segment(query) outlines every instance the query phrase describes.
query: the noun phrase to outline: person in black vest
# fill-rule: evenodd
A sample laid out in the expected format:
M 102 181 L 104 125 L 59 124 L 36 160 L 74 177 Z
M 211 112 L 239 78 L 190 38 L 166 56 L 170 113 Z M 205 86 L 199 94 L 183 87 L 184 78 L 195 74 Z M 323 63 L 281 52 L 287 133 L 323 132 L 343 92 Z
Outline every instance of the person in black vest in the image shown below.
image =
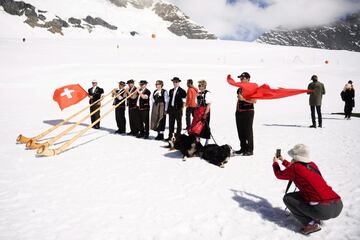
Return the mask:
M 350 79 L 346 85 L 345 85 L 343 90 L 340 95 L 342 99 L 345 103 L 344 109 L 345 119 L 350 120 L 353 108 L 355 105 L 355 99 L 354 101 L 355 95 L 355 91 L 353 87 L 352 82 Z
M 236 110 L 236 122 L 239 140 L 240 140 L 240 150 L 234 152 L 237 154 L 245 156 L 249 156 L 253 155 L 253 150 L 254 146 L 253 141 L 253 130 L 254 108 L 254 103 L 256 103 L 256 100 L 249 99 L 245 99 L 242 95 L 242 88 L 237 89 L 237 98 L 238 98 Z M 237 77 L 243 82 L 250 82 L 250 75 L 248 72 L 244 72 Z
M 138 90 L 139 97 L 137 101 L 137 105 L 139 109 L 139 116 L 138 114 L 139 120 L 139 133 L 137 134 L 137 138 L 141 138 L 148 139 L 149 137 L 149 119 L 150 101 L 150 97 L 151 93 L 146 87 L 148 82 L 145 80 L 141 80 L 139 83 L 140 87 Z
M 197 99 L 197 106 L 195 110 L 195 114 L 196 116 L 199 110 L 202 114 L 201 118 L 205 120 L 205 124 L 202 130 L 198 136 L 198 137 L 206 139 L 205 144 L 206 145 L 207 145 L 211 135 L 210 128 L 210 116 L 211 96 L 211 92 L 207 90 L 206 91 L 207 83 L 205 80 L 201 80 L 198 82 L 198 86 L 199 92 L 198 90 L 196 101 Z
M 125 112 L 126 104 L 124 99 L 126 98 L 125 86 L 125 82 L 121 81 L 119 82 L 119 86 L 117 89 L 113 89 L 112 92 L 112 97 L 118 95 L 114 100 L 113 105 L 117 105 L 121 102 L 122 102 L 115 110 L 115 116 L 118 129 L 118 130 L 114 132 L 117 134 L 124 134 L 126 131 L 126 123 Z
M 166 113 L 168 108 L 169 98 L 168 92 L 164 89 L 163 88 L 163 81 L 159 80 L 157 80 L 155 84 L 156 88 L 156 89 L 153 93 L 152 97 L 153 105 L 152 103 L 151 122 L 151 130 L 157 131 L 158 135 L 156 136 L 155 140 L 163 140 L 164 138 L 164 133 L 166 121 Z
M 138 98 L 138 93 L 135 93 L 129 97 L 127 101 L 129 115 L 130 131 L 127 135 L 137 136 L 137 135 L 139 131 L 139 109 L 137 105 L 136 105 Z M 135 91 L 137 91 L 137 89 L 134 85 L 134 80 L 131 79 L 127 81 L 128 87 L 125 91 L 126 91 L 127 96 L 128 96 Z
M 97 82 L 98 81 L 94 80 L 92 82 L 92 87 L 88 89 L 88 93 L 90 100 L 89 99 L 89 104 L 91 104 L 95 102 L 101 98 L 101 96 L 104 92 L 105 91 L 101 88 L 97 86 Z M 99 119 L 100 117 L 100 111 L 101 101 L 98 102 L 90 107 L 90 113 L 94 111 L 98 110 L 97 112 L 92 115 L 91 116 L 91 122 L 93 123 Z M 98 129 L 100 128 L 100 121 L 94 125 L 93 128 Z
M 184 99 L 186 98 L 186 91 L 180 87 L 180 83 L 181 81 L 178 77 L 174 77 L 171 81 L 173 82 L 174 88 L 169 91 L 169 104 L 168 108 L 169 120 L 169 134 L 168 141 L 173 136 L 174 130 L 175 120 L 177 123 L 177 129 L 176 134 L 179 135 L 181 134 L 182 126 L 182 119 L 184 103 Z

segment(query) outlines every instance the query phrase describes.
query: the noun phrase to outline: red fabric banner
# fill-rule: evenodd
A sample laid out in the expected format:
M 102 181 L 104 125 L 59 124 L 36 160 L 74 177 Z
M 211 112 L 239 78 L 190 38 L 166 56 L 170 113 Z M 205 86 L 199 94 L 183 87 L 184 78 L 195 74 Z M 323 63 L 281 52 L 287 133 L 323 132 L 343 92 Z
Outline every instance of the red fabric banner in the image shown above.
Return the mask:
M 299 94 L 311 92 L 311 90 L 301 89 L 292 89 L 282 88 L 274 89 L 270 88 L 270 86 L 266 84 L 261 85 L 259 88 L 256 83 L 244 82 L 246 83 L 240 82 L 235 82 L 235 80 L 231 78 L 231 74 L 227 76 L 227 81 L 230 85 L 242 88 L 242 94 L 245 99 L 274 99 L 287 97 Z
M 88 96 L 88 93 L 78 84 L 73 84 L 71 85 L 67 85 L 56 89 L 53 95 L 53 100 L 57 102 L 58 103 L 61 110 L 65 108 L 75 104 L 79 102 L 83 99 Z

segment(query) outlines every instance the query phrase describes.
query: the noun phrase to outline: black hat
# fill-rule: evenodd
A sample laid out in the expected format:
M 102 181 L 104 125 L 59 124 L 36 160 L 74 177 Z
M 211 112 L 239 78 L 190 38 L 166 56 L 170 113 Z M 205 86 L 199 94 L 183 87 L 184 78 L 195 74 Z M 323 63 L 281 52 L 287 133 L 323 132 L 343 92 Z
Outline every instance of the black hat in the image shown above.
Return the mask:
M 353 84 L 352 80 L 349 80 L 348 82 L 349 84 Z
M 125 83 L 126 82 L 122 81 L 117 82 L 121 85 L 125 85 Z
M 145 80 L 140 80 L 139 84 L 141 85 L 149 83 Z
M 127 81 L 127 84 L 131 84 L 132 83 L 133 85 L 134 81 L 135 80 L 131 79 Z
M 316 81 L 318 80 L 318 77 L 316 75 L 312 75 L 311 80 Z
M 181 81 L 178 77 L 174 77 L 171 81 L 172 81 L 175 82 L 173 81 L 177 82 L 181 82 Z
M 250 74 L 247 72 L 243 72 L 242 74 L 237 77 L 241 79 L 242 78 L 250 79 Z

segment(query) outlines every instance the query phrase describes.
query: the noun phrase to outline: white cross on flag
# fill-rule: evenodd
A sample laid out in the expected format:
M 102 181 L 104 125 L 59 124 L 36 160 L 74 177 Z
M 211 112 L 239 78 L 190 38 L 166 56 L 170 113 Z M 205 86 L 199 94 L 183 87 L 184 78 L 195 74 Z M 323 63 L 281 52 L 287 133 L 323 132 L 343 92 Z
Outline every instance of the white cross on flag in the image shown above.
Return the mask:
M 53 100 L 57 102 L 62 111 L 65 108 L 75 104 L 79 102 L 87 96 L 88 96 L 87 92 L 78 84 L 73 84 L 71 85 L 67 85 L 59 88 L 55 90 L 53 97 Z

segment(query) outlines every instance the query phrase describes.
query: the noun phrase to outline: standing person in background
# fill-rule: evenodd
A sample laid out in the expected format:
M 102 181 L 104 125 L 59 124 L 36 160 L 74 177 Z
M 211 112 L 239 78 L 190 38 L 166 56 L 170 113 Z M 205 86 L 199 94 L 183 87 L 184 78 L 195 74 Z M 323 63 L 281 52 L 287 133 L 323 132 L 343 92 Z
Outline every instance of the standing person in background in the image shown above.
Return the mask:
M 171 81 L 173 82 L 174 88 L 172 88 L 169 92 L 169 105 L 168 109 L 169 119 L 169 136 L 167 140 L 171 139 L 172 136 L 174 132 L 174 130 L 175 120 L 177 123 L 177 129 L 176 134 L 179 135 L 181 134 L 182 126 L 182 119 L 184 103 L 184 99 L 186 98 L 186 91 L 180 87 L 180 83 L 181 81 L 178 77 L 174 77 Z
M 104 91 L 103 89 L 97 86 L 97 82 L 98 81 L 94 80 L 92 82 L 92 87 L 88 89 L 89 99 L 90 97 L 89 104 L 91 104 L 95 102 L 101 98 Z M 90 109 L 90 113 L 99 109 L 97 112 L 92 115 L 91 116 L 91 122 L 93 123 L 99 119 L 100 117 L 100 111 L 101 101 L 98 102 L 98 103 L 91 106 Z M 100 127 L 100 121 L 94 125 L 93 128 L 95 129 L 99 129 Z
M 186 103 L 186 129 L 189 129 L 190 126 L 192 121 L 191 117 L 194 117 L 194 111 L 197 105 L 196 100 L 198 89 L 193 86 L 193 81 L 192 79 L 188 79 L 187 81 L 187 85 L 188 89 L 187 88 Z
M 137 136 L 137 135 L 139 131 L 139 118 L 138 120 L 139 113 L 139 109 L 136 104 L 138 99 L 138 93 L 135 93 L 129 97 L 127 101 L 129 116 L 130 132 L 126 134 L 128 135 Z M 125 91 L 126 91 L 127 96 L 136 91 L 137 91 L 137 89 L 134 85 L 134 81 L 135 80 L 131 79 L 127 81 L 128 87 Z
M 352 82 L 350 79 L 346 85 L 345 85 L 343 90 L 340 95 L 341 95 L 342 100 L 345 102 L 344 111 L 345 115 L 345 119 L 346 119 L 350 120 L 353 108 L 354 106 L 355 108 L 355 99 L 354 101 L 355 95 L 355 91 L 353 87 Z
M 253 129 L 254 109 L 254 105 L 257 101 L 254 99 L 245 99 L 242 94 L 242 88 L 237 89 L 237 98 L 238 98 L 236 110 L 236 123 L 238 135 L 240 142 L 240 150 L 234 152 L 237 154 L 245 156 L 249 156 L 253 155 L 254 144 L 253 141 Z M 250 82 L 250 75 L 248 72 L 244 72 L 238 76 L 242 83 Z
M 287 191 L 290 186 L 291 182 L 293 182 L 299 190 L 295 192 L 286 193 L 283 199 L 284 203 L 298 221 L 304 225 L 300 230 L 300 232 L 306 235 L 321 230 L 321 220 L 326 220 L 337 217 L 341 213 L 343 206 L 340 196 L 326 183 L 317 165 L 310 160 L 308 147 L 303 144 L 298 144 L 288 151 L 288 154 L 292 157 L 292 161 L 290 163 L 281 156 L 275 156 L 273 159 L 273 170 L 275 175 L 278 179 L 291 181 L 288 185 Z M 279 164 L 279 160 L 286 169 L 281 170 Z
M 141 80 L 139 83 L 140 87 L 138 90 L 139 97 L 137 101 L 137 105 L 139 110 L 139 117 L 138 115 L 139 121 L 139 132 L 136 137 L 139 138 L 149 139 L 149 121 L 150 101 L 150 97 L 151 93 L 146 87 L 148 82 L 145 80 Z
M 324 84 L 318 81 L 318 77 L 314 74 L 311 78 L 312 82 L 308 86 L 308 90 L 312 90 L 312 92 L 309 92 L 310 95 L 309 99 L 309 103 L 311 111 L 312 124 L 309 128 L 316 128 L 315 110 L 315 108 L 317 113 L 318 119 L 318 127 L 322 128 L 322 118 L 321 109 L 322 101 L 322 97 L 325 93 L 325 89 Z
M 118 130 L 114 132 L 117 134 L 124 134 L 126 131 L 126 123 L 125 112 L 126 104 L 124 100 L 126 97 L 125 86 L 125 82 L 121 81 L 117 84 L 119 84 L 118 88 L 113 89 L 112 92 L 112 97 L 118 95 L 114 100 L 113 105 L 116 105 L 123 101 L 115 110 L 115 117 L 118 129 Z
M 163 81 L 161 80 L 157 80 L 155 84 L 156 88 L 156 89 L 153 93 L 152 97 L 153 105 L 152 103 L 151 124 L 151 130 L 157 131 L 157 137 L 156 135 L 155 140 L 163 140 L 164 138 L 164 133 L 166 121 L 166 113 L 168 108 L 169 98 L 168 92 L 164 89 L 163 88 Z

